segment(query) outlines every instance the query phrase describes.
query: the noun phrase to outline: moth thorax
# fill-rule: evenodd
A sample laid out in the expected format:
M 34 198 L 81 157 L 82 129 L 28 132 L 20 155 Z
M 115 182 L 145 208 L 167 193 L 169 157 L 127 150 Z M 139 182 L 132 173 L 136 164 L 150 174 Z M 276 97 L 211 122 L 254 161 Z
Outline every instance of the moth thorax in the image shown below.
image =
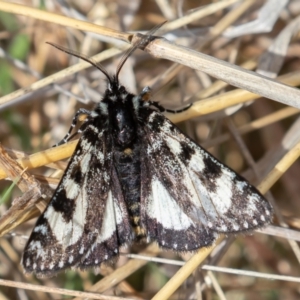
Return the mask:
M 116 108 L 115 113 L 112 117 L 113 132 L 114 138 L 115 143 L 124 148 L 130 145 L 135 138 L 136 136 L 136 126 L 135 122 L 133 118 L 132 112 L 128 106 L 123 104 L 117 107 Z

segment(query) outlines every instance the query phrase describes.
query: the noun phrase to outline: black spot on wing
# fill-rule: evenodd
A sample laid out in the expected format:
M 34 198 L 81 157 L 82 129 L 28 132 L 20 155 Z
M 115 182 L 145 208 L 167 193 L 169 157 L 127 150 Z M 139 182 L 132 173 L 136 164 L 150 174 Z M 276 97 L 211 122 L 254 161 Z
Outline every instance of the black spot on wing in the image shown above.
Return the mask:
M 83 178 L 80 165 L 76 165 L 78 166 L 74 166 L 70 175 L 70 176 L 74 181 L 76 183 L 80 185 L 81 185 Z
M 179 157 L 182 161 L 187 162 L 188 162 L 195 153 L 195 151 L 191 144 L 185 141 L 181 141 L 180 143 L 181 147 L 181 154 L 180 152 Z
M 67 198 L 65 189 L 61 189 L 61 190 L 56 192 L 51 203 L 55 211 L 61 213 L 65 221 L 68 222 L 72 220 L 72 218 L 75 208 L 76 205 L 73 199 L 69 199 Z
M 97 128 L 92 125 L 89 126 L 93 126 L 94 131 L 89 127 L 87 128 L 82 137 L 82 139 L 87 140 L 85 141 L 89 143 L 90 144 L 94 144 L 95 140 L 99 139 L 98 138 L 98 135 L 100 132 Z M 84 148 L 81 150 L 86 151 L 89 149 L 84 149 Z
M 199 177 L 200 177 L 207 190 L 211 192 L 215 192 L 217 189 L 217 184 L 216 180 L 222 175 L 222 167 L 220 163 L 214 159 L 208 153 L 205 155 L 203 155 L 203 161 L 205 166 Z
M 205 165 L 205 167 L 203 171 L 205 175 L 207 175 L 209 178 L 216 179 L 222 175 L 222 168 L 220 163 L 214 159 L 209 155 L 205 155 L 204 157 L 203 155 L 203 161 Z
M 82 135 L 79 142 L 79 147 L 82 153 L 87 151 L 89 150 L 84 148 L 82 143 L 81 142 L 85 141 L 86 143 L 94 145 L 95 141 L 99 139 L 99 135 L 104 129 L 107 125 L 108 119 L 106 115 L 100 114 L 99 115 L 93 118 L 89 121 L 88 122 L 83 124 L 81 128 L 83 131 Z

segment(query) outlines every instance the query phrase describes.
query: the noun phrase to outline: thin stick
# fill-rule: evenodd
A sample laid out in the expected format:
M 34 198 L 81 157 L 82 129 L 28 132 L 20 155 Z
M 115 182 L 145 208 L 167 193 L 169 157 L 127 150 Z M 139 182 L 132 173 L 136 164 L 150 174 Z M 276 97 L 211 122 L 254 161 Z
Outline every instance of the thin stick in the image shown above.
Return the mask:
M 222 272 L 230 274 L 241 275 L 267 279 L 272 280 L 281 280 L 300 283 L 300 277 L 288 276 L 283 275 L 271 274 L 264 273 L 252 271 L 234 269 L 221 267 L 207 265 L 203 265 L 202 268 L 204 270 L 209 270 L 213 271 Z
M 155 39 L 145 50 L 156 57 L 167 59 L 204 72 L 214 77 L 222 80 L 234 86 L 273 100 L 298 108 L 300 108 L 300 92 L 298 89 L 291 87 L 269 78 L 248 70 L 240 68 L 240 67 L 199 52 L 190 49 L 183 46 L 173 44 L 165 39 Z
M 124 33 L 105 27 L 91 23 L 75 19 L 61 15 L 53 13 L 27 6 L 19 4 L 7 2 L 0 1 L 0 10 L 15 14 L 18 14 L 37 19 L 61 25 L 63 26 L 72 27 L 76 29 L 95 33 L 117 39 L 125 42 L 130 43 L 130 39 L 133 34 Z
M 84 61 L 78 63 L 56 73 L 52 75 L 42 79 L 35 82 L 31 85 L 25 88 L 22 88 L 0 98 L 0 107 L 9 103 L 16 100 L 20 97 L 24 96 L 30 92 L 38 91 L 38 90 L 47 86 L 53 83 L 61 80 L 80 71 L 91 67 L 91 64 Z M 100 53 L 90 58 L 95 62 L 99 62 L 113 57 L 121 52 L 119 49 L 111 48 Z
M 185 265 L 177 271 L 177 272 L 167 283 L 151 300 L 155 300 L 168 299 L 177 289 L 190 275 L 199 265 L 199 264 L 203 262 L 212 251 L 215 247 L 212 247 L 208 248 L 203 248 L 199 249 L 199 251 L 187 261 Z M 219 238 L 216 243 L 217 244 L 222 240 Z
M 124 265 L 113 271 L 113 272 L 102 279 L 89 288 L 90 291 L 97 292 L 103 292 L 113 287 L 121 282 L 137 270 L 139 269 L 147 263 L 147 261 L 139 259 L 131 259 Z M 142 255 L 151 255 L 155 256 L 161 251 L 155 243 L 148 245 L 147 248 L 140 253 Z M 76 298 L 72 300 L 79 300 L 82 298 Z
M 222 0 L 224 1 L 219 1 L 205 6 L 186 15 L 173 21 L 167 23 L 164 27 L 160 29 L 158 34 L 162 34 L 179 28 L 186 25 L 190 24 L 190 23 L 195 21 L 199 21 L 200 19 L 220 11 L 220 10 L 224 9 L 233 4 L 239 1 L 240 0 Z
M 19 288 L 29 290 L 39 291 L 49 293 L 64 295 L 74 296 L 83 298 L 83 297 L 91 299 L 113 300 L 128 300 L 129 298 L 118 297 L 102 295 L 98 293 L 86 292 L 76 291 L 59 288 L 50 287 L 48 286 L 36 285 L 25 283 L 14 281 L 0 279 L 0 285 L 5 286 L 7 286 L 15 288 Z
M 247 102 L 248 101 L 260 98 L 261 96 L 241 89 L 238 89 L 225 93 L 196 102 L 190 109 L 177 115 L 165 114 L 171 121 L 175 123 L 180 122 L 196 117 L 210 113 L 225 109 L 234 105 Z M 290 85 L 296 86 L 300 84 L 300 71 L 295 72 L 291 73 L 278 77 L 277 80 Z M 300 94 L 300 91 L 292 88 L 285 85 L 281 85 L 285 88 L 296 90 L 294 96 L 299 93 Z M 298 99 L 298 102 L 296 106 L 300 106 L 300 102 Z M 300 95 L 298 97 L 300 100 Z M 287 104 L 292 106 L 292 104 Z M 289 96 L 289 94 L 286 95 Z M 289 102 L 289 100 L 286 101 Z
M 287 170 L 299 157 L 300 153 L 300 142 L 298 142 L 282 159 L 278 162 L 272 170 L 258 186 L 258 190 L 263 194 L 267 192 L 273 185 Z
M 265 127 L 279 121 L 300 113 L 300 110 L 292 107 L 286 107 L 272 113 L 241 126 L 237 128 L 238 132 L 241 134 L 245 134 Z M 200 144 L 204 147 L 205 148 L 211 147 L 226 141 L 230 138 L 230 134 L 229 133 L 225 133 L 225 134 L 220 135 L 213 139 L 208 140 Z
M 47 150 L 36 153 L 24 158 L 18 159 L 17 162 L 20 165 L 24 168 L 26 168 L 30 169 L 35 168 L 46 165 L 52 162 L 70 157 L 73 153 L 78 142 L 78 140 L 75 140 L 57 147 L 48 149 Z M 7 177 L 6 172 L 2 169 L 0 169 L 0 179 Z

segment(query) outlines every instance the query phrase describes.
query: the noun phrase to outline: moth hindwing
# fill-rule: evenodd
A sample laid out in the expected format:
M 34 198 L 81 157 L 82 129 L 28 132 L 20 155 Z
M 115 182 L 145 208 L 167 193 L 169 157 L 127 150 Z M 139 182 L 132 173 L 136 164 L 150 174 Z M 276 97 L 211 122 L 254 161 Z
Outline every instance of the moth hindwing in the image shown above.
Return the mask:
M 57 188 L 45 211 L 37 221 L 24 251 L 22 263 L 26 272 L 35 273 L 39 276 L 51 276 L 61 270 L 71 267 L 83 269 L 110 262 L 119 255 L 120 247 L 143 239 L 157 242 L 160 247 L 180 251 L 190 251 L 212 245 L 219 233 L 228 233 L 246 232 L 263 226 L 271 221 L 272 208 L 265 198 L 243 178 L 217 160 L 185 135 L 169 120 L 162 114 L 163 108 L 156 102 L 143 100 L 148 98 L 150 89 L 146 88 L 137 96 L 130 93 L 119 83 L 118 74 L 127 57 L 125 56 L 115 76 L 109 76 L 102 66 L 96 65 L 108 78 L 108 86 L 103 98 L 92 111 L 80 109 L 75 117 L 70 130 L 63 142 L 69 140 L 71 131 L 81 114 L 88 115 L 79 130 L 81 137 Z

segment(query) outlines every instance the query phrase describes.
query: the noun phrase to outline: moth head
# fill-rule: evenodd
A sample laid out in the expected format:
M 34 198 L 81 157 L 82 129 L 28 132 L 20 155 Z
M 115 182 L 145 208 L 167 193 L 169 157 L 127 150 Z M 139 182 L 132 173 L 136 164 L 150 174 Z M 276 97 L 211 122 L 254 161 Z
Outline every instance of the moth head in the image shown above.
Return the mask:
M 128 94 L 128 93 L 125 87 L 119 83 L 115 76 L 113 76 L 111 81 L 108 81 L 107 89 L 105 94 L 105 98 L 108 98 L 114 101 L 118 98 L 120 100 L 125 100 Z

